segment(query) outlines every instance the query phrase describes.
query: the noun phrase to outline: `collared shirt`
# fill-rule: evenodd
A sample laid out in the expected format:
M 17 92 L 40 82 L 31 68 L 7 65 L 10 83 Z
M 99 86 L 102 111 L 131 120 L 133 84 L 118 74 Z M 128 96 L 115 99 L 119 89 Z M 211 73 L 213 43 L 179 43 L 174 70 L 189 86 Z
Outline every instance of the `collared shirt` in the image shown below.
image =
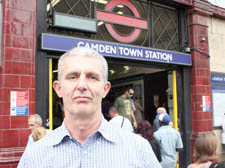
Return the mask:
M 155 139 L 156 139 L 159 144 L 161 149 L 162 165 L 163 168 L 175 168 L 176 166 L 177 158 L 177 154 L 176 149 L 179 148 L 183 148 L 183 145 L 180 133 L 170 126 L 161 126 L 154 134 Z
M 135 134 L 128 131 L 124 131 L 121 129 L 115 129 L 103 118 L 101 124 L 97 131 L 87 138 L 86 143 L 83 145 L 71 136 L 66 127 L 64 123 L 58 128 L 51 133 L 41 139 L 27 148 L 26 149 L 19 163 L 18 168 L 60 168 L 64 167 L 69 168 L 138 168 L 161 168 L 161 167 L 154 154 L 150 145 L 147 140 L 146 140 L 140 136 Z
M 109 122 L 112 126 L 113 127 L 117 129 L 120 129 L 121 128 L 129 131 L 134 132 L 134 130 L 130 121 L 126 118 L 122 116 L 116 116 L 112 118 Z

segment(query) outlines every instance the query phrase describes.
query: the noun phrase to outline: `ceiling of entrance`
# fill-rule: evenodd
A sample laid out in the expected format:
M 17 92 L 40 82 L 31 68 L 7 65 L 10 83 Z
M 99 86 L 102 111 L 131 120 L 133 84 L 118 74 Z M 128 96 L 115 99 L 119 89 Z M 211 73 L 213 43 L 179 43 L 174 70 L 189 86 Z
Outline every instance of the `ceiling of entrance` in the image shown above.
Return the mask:
M 148 74 L 157 72 L 164 71 L 164 69 L 148 68 L 142 67 L 131 66 L 123 65 L 113 64 L 109 64 L 109 80 L 113 80 L 115 79 L 127 77 L 136 75 L 141 74 Z

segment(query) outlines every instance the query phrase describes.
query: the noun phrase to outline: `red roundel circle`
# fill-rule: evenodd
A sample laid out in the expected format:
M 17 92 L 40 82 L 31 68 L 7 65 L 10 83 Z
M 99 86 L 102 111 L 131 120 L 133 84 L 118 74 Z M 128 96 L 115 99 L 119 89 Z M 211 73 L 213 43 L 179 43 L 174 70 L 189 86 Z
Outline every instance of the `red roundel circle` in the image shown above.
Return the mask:
M 130 43 L 136 40 L 140 34 L 141 33 L 141 29 L 137 28 L 134 28 L 134 31 L 128 35 L 122 35 L 118 34 L 110 23 L 106 23 L 105 25 L 108 31 L 112 36 L 114 38 L 118 41 L 125 43 Z M 133 3 L 132 3 L 128 0 L 110 0 L 106 6 L 105 9 L 106 11 L 110 11 L 110 12 L 118 5 L 123 5 L 129 8 L 133 13 L 135 17 L 140 18 L 140 14 L 138 10 L 136 8 Z M 128 24 L 127 26 L 129 26 Z

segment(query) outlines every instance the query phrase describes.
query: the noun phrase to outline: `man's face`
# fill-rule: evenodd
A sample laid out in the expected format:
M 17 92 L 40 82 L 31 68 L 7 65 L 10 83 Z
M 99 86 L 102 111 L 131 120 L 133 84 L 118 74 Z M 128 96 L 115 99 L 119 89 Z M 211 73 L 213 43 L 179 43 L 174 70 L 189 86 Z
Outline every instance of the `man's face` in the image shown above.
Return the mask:
M 131 98 L 134 94 L 134 90 L 133 89 L 129 89 L 129 91 L 127 91 L 127 98 Z
M 102 99 L 106 96 L 111 86 L 109 82 L 104 83 L 102 62 L 98 58 L 88 57 L 70 56 L 64 59 L 63 70 L 61 74 L 61 78 L 60 82 L 55 80 L 53 86 L 56 92 L 59 97 L 63 98 L 65 114 L 74 115 L 77 117 L 83 117 L 85 118 L 91 115 L 93 115 L 97 112 L 101 113 L 101 103 Z
M 35 128 L 39 126 L 41 126 L 35 122 L 35 118 L 30 118 L 28 121 L 28 125 L 29 129 L 33 130 Z

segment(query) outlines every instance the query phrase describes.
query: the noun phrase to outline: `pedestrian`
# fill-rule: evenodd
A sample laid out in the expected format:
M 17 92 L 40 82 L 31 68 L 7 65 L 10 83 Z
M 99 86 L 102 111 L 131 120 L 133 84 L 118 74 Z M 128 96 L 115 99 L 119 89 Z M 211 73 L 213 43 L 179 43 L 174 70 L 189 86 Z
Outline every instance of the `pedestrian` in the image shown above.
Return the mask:
M 196 140 L 194 150 L 194 163 L 191 164 L 187 167 L 190 168 L 224 168 L 223 164 L 219 164 L 218 161 L 217 152 L 218 144 L 218 140 L 214 133 L 210 132 L 206 132 L 208 133 L 204 133 L 200 134 Z
M 38 114 L 33 114 L 29 116 L 28 121 L 28 126 L 30 130 L 31 128 L 31 133 L 28 138 L 27 146 L 31 145 L 34 141 L 33 136 L 32 138 L 32 133 L 35 128 L 43 126 L 42 125 L 42 119 L 40 115 Z M 52 131 L 51 130 L 46 129 L 46 133 L 48 134 Z
M 143 115 L 144 109 L 142 105 L 141 96 L 136 96 L 136 98 L 134 102 L 134 104 L 136 108 L 135 114 L 134 112 L 135 118 L 137 123 L 141 122 L 143 119 Z
M 167 112 L 166 113 L 166 108 L 162 107 L 158 107 L 156 112 L 157 114 L 155 117 L 155 118 L 153 122 L 153 130 L 154 132 L 158 130 L 160 126 L 159 123 L 159 119 L 158 119 L 160 114 L 166 114 Z
M 101 108 L 102 99 L 106 96 L 110 89 L 111 85 L 108 81 L 108 66 L 105 58 L 95 51 L 89 48 L 79 47 L 66 52 L 63 56 L 60 57 L 58 64 L 58 80 L 54 81 L 53 84 L 54 89 L 59 97 L 63 99 L 65 117 L 61 126 L 55 129 L 52 133 L 41 139 L 26 149 L 21 158 L 19 163 L 18 168 L 37 168 L 35 167 L 47 168 L 51 167 L 58 168 L 66 167 L 75 168 L 131 168 L 137 167 L 146 168 L 161 168 L 147 140 L 135 134 L 128 131 L 122 131 L 122 129 L 115 129 L 110 125 L 108 121 L 104 119 Z
M 127 88 L 126 88 L 124 92 L 121 96 L 117 97 L 114 103 L 114 105 L 118 111 L 120 115 L 125 117 L 130 120 L 131 124 L 132 122 L 135 129 L 137 127 L 137 123 L 134 115 L 134 109 L 135 111 L 134 103 L 132 102 L 133 100 L 131 99 L 134 94 L 134 90 L 130 87 L 129 87 Z
M 159 121 L 160 127 L 155 133 L 154 131 L 154 136 L 158 143 L 159 143 L 161 152 L 162 162 L 162 168 L 176 168 L 177 158 L 177 152 L 182 150 L 183 149 L 183 145 L 181 137 L 179 132 L 170 126 L 169 127 L 170 118 L 168 114 L 160 114 L 159 117 Z
M 148 140 L 159 162 L 161 162 L 162 161 L 160 147 L 158 143 L 154 137 L 153 134 L 153 129 L 149 121 L 145 120 L 142 120 L 142 121 L 138 123 L 136 131 L 136 133 L 140 134 L 141 136 Z
M 123 128 L 121 129 L 127 130 L 133 132 L 134 132 L 134 130 L 131 123 L 128 119 L 123 116 L 120 116 L 117 110 L 113 105 L 112 107 L 110 107 L 109 111 L 109 115 L 111 118 L 111 120 L 109 122 L 113 127 L 118 129 Z

